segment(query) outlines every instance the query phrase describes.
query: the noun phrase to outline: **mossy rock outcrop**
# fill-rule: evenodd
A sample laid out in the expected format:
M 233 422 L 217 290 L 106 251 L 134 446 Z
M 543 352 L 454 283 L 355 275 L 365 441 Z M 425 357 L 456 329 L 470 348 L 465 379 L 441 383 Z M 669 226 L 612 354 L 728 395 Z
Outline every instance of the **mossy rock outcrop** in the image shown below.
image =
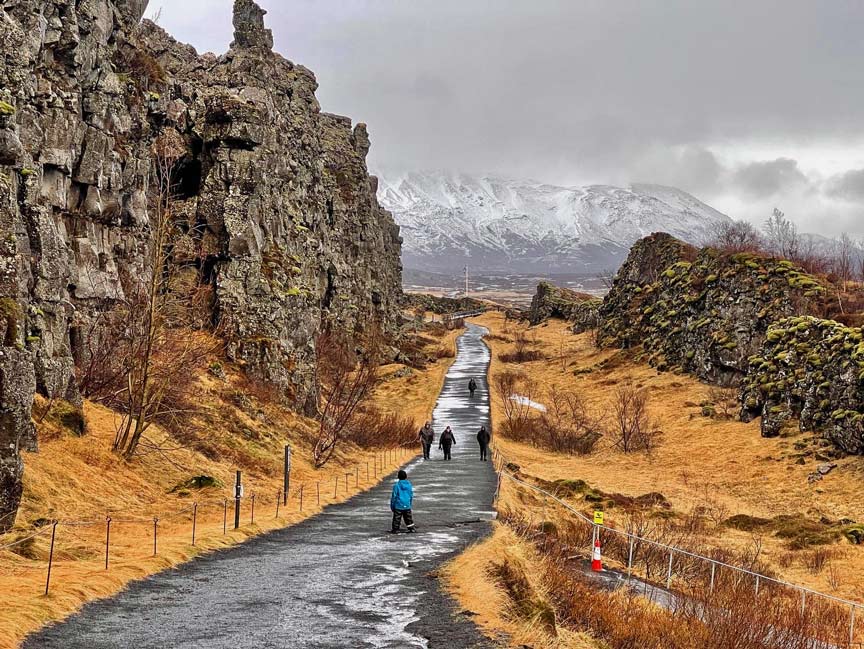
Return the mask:
M 593 320 L 596 325 L 596 314 L 601 301 L 591 295 L 565 288 L 543 281 L 538 284 L 529 312 L 528 318 L 531 325 L 537 325 L 551 318 L 556 318 L 568 321 L 577 321 L 585 325 Z
M 834 321 L 807 316 L 782 319 L 770 327 L 758 352 L 749 358 L 749 373 L 741 385 L 742 419 L 749 420 L 761 415 L 761 433 L 767 437 L 778 436 L 790 420 L 797 419 L 800 429 L 820 432 L 842 450 L 857 454 L 864 453 L 864 333 L 861 328 L 851 328 Z
M 661 369 L 680 369 L 709 382 L 727 385 L 739 383 L 749 370 L 749 360 L 760 348 L 770 324 L 790 316 L 816 312 L 826 289 L 819 280 L 787 261 L 766 258 L 751 254 L 726 254 L 710 248 L 699 250 L 664 233 L 657 233 L 637 242 L 616 277 L 613 286 L 600 309 L 599 341 L 602 346 L 627 348 L 641 346 L 649 363 Z

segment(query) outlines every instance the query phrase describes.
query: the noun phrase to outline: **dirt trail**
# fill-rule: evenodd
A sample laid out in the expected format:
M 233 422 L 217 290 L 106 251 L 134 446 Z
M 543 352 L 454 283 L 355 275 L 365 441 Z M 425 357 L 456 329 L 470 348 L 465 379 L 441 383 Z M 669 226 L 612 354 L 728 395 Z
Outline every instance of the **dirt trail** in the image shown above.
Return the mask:
M 489 396 L 486 378 L 490 352 L 481 339 L 485 329 L 471 324 L 457 342 L 458 351 L 434 411 L 436 434 L 451 424 L 457 439 L 452 461 L 445 462 L 436 447 L 431 461 L 413 460 L 406 468 L 415 488 L 415 518 L 420 533 L 390 535 L 388 501 L 394 475 L 380 485 L 291 528 L 268 533 L 236 547 L 214 553 L 133 584 L 116 597 L 86 605 L 80 613 L 27 639 L 23 646 L 31 649 L 164 648 L 383 648 L 426 647 L 456 649 L 491 647 L 472 622 L 456 614 L 455 603 L 441 591 L 431 572 L 490 530 L 495 476 L 490 462 L 480 462 L 475 435 L 481 424 L 489 425 Z M 467 383 L 472 375 L 480 385 L 473 398 L 469 397 Z

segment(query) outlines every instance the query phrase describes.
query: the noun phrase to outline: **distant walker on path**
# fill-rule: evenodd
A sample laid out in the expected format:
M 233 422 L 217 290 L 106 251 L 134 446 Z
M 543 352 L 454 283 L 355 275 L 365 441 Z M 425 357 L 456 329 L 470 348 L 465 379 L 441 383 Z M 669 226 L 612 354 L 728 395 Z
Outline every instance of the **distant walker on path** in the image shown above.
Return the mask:
M 430 421 L 427 421 L 418 434 L 418 438 L 422 443 L 424 460 L 430 459 L 430 451 L 435 437 L 433 428 Z
M 487 461 L 487 452 L 488 446 L 491 440 L 491 436 L 484 424 L 477 434 L 477 439 L 480 449 L 480 457 L 481 461 Z
M 445 460 L 452 460 L 451 451 L 451 446 L 456 444 L 455 437 L 449 425 L 441 435 L 439 445 L 439 449 L 443 450 Z
M 390 507 L 392 514 L 392 520 L 391 533 L 399 533 L 401 526 L 403 518 L 406 525 L 407 530 L 410 534 L 416 532 L 412 514 L 413 496 L 413 486 L 407 478 L 407 473 L 403 470 L 398 471 L 398 481 L 394 484 L 390 501 Z
M 477 384 L 474 378 L 472 377 L 469 381 L 468 385 L 470 396 L 473 397 L 475 392 L 477 388 Z

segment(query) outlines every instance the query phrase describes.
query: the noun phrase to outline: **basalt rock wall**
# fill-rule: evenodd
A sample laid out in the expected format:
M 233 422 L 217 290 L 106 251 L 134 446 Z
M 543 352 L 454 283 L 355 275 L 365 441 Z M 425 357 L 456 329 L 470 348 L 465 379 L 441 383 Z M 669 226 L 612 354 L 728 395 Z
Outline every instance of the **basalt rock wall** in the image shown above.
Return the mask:
M 748 371 L 750 357 L 758 352 L 770 325 L 786 317 L 817 312 L 826 290 L 819 281 L 788 261 L 771 259 L 749 254 L 727 254 L 708 248 L 699 250 L 660 232 L 636 243 L 618 275 L 600 310 L 599 342 L 604 346 L 642 347 L 650 363 L 662 369 L 678 368 L 709 382 L 737 386 Z
M 272 52 L 272 34 L 264 27 L 264 12 L 250 0 L 235 0 L 235 40 L 226 55 L 200 55 L 143 18 L 147 0 L 17 0 L 4 2 L 0 14 L 0 320 L 0 531 L 12 524 L 21 492 L 22 451 L 37 448 L 30 412 L 35 392 L 80 404 L 74 364 L 86 355 L 87 335 L 95 318 L 124 298 L 130 278 L 148 275 L 153 141 L 171 131 L 182 143 L 185 152 L 174 166 L 173 208 L 183 233 L 172 243 L 174 259 L 189 277 L 213 294 L 207 306 L 227 341 L 227 353 L 255 377 L 275 385 L 287 401 L 309 412 L 316 408 L 315 339 L 326 322 L 358 333 L 377 322 L 384 330 L 395 328 L 401 294 L 400 235 L 392 217 L 376 203 L 376 179 L 368 175 L 365 160 L 370 144 L 365 125 L 319 111 L 314 74 Z

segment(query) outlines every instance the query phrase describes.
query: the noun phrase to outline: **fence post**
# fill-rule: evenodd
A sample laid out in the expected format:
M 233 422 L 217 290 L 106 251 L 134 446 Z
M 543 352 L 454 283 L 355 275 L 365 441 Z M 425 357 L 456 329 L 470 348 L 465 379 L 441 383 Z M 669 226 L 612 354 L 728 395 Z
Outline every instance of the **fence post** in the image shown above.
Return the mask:
M 290 487 L 291 452 L 291 447 L 285 444 L 284 451 L 284 459 L 283 482 L 283 504 L 287 506 L 287 500 Z
M 301 485 L 299 493 L 299 509 L 302 513 L 303 507 L 303 497 L 304 485 Z
M 51 542 L 50 544 L 48 568 L 46 580 L 45 593 L 46 598 L 49 593 L 49 589 L 51 573 L 53 562 L 53 554 L 55 542 L 56 530 L 58 524 L 58 520 L 54 520 L 52 526 Z
M 196 537 L 197 517 L 197 511 L 198 503 L 193 501 L 193 509 L 192 532 L 192 545 L 195 546 Z
M 715 577 L 716 565 L 712 560 L 711 565 L 711 571 L 710 580 L 709 593 L 713 593 L 715 582 Z
M 634 550 L 634 539 L 633 535 L 630 535 L 629 549 L 628 558 L 628 580 L 632 575 L 633 558 Z
M 108 570 L 109 564 L 109 547 L 110 535 L 111 517 L 107 515 L 106 520 L 106 531 L 105 554 L 105 570 Z
M 850 617 L 849 640 L 850 646 L 854 643 L 855 627 L 856 606 L 853 603 L 850 607 Z
M 758 597 L 760 585 L 760 576 L 756 574 L 755 585 L 755 597 Z
M 227 497 L 223 501 L 223 536 L 227 531 Z
M 347 496 L 349 489 L 349 483 L 350 473 L 346 473 L 345 476 L 345 492 Z
M 355 488 L 359 488 L 359 466 L 355 466 Z
M 279 508 L 282 500 L 282 495 L 281 491 L 277 492 L 276 507 L 276 513 L 275 518 L 278 519 L 279 512 Z
M 673 555 L 673 550 L 670 549 L 669 560 L 668 572 L 667 577 L 667 582 L 666 586 L 668 590 L 671 586 L 672 575 Z
M 338 492 L 338 480 L 339 476 L 338 475 L 335 477 L 334 490 L 334 500 L 336 499 Z
M 153 542 L 153 557 L 157 556 L 157 531 L 158 521 L 159 521 L 158 517 L 154 517 L 153 521 L 154 525 Z
M 255 502 L 255 500 L 256 496 L 254 492 L 252 495 L 251 493 L 251 512 L 250 525 L 254 525 Z
M 242 485 L 241 478 L 241 471 L 236 471 L 235 492 L 235 500 L 234 523 L 234 529 L 238 529 L 240 525 L 240 505 Z
M 801 612 L 802 616 L 804 615 L 806 606 L 806 591 L 802 589 L 801 594 L 802 592 L 801 607 Z
M 366 465 L 366 478 L 367 482 L 368 482 L 370 478 L 369 463 L 367 460 Z

